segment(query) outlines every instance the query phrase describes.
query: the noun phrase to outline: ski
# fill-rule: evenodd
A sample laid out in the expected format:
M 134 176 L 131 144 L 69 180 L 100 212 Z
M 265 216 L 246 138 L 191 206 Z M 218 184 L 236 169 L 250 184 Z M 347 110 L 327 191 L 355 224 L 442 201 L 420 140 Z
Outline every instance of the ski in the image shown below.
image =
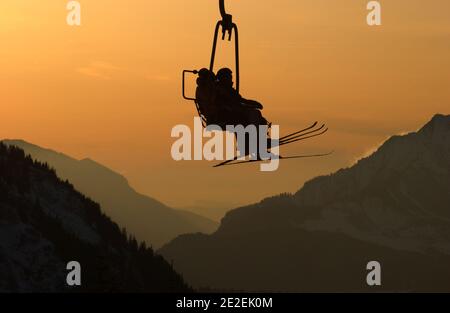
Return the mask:
M 258 159 L 260 160 L 245 160 L 237 162 L 233 162 L 237 160 L 230 160 L 228 161 L 215 166 L 214 167 L 228 166 L 244 164 L 256 163 L 261 162 L 268 161 L 270 160 L 264 160 Z M 279 159 L 282 160 L 296 159 L 307 158 L 319 157 L 323 157 L 331 155 L 334 151 L 331 152 L 322 154 L 306 155 L 301 155 L 284 157 L 280 156 Z
M 303 132 L 297 135 L 293 136 L 289 138 L 280 139 L 279 141 L 280 143 L 290 141 L 298 138 L 303 137 L 310 134 L 318 132 L 324 128 L 325 126 L 325 124 L 318 128 L 307 132 Z
M 227 160 L 223 162 L 213 166 L 214 167 L 219 167 L 227 165 L 229 165 L 229 163 L 236 161 L 240 158 L 242 157 L 235 157 L 235 158 L 228 160 Z
M 305 137 L 298 138 L 282 142 L 278 145 L 281 146 L 293 143 L 300 141 L 301 141 L 315 137 L 325 134 L 328 130 L 328 128 L 326 128 L 326 129 L 317 134 L 312 135 Z
M 282 137 L 281 136 L 280 141 L 288 138 L 289 137 L 296 135 L 309 130 L 315 127 L 318 123 L 317 121 L 310 126 L 304 129 L 293 133 Z
M 316 121 L 313 125 L 300 131 L 283 137 L 279 140 L 277 144 L 271 146 L 274 147 L 281 146 L 293 143 L 315 137 L 319 136 L 327 132 L 328 128 L 321 130 L 325 127 L 324 123 L 320 128 L 314 130 L 310 130 L 318 124 Z M 223 162 L 213 166 L 214 167 L 220 167 L 230 165 L 234 165 L 238 164 L 260 162 L 265 160 L 247 160 L 236 162 L 238 159 L 243 158 L 240 156 Z M 280 159 L 286 159 L 301 158 L 319 156 L 317 157 L 323 156 L 330 155 L 328 154 L 320 155 L 302 156 L 284 157 L 280 157 Z M 316 132 L 321 131 L 318 133 Z
M 323 157 L 328 156 L 334 153 L 334 151 L 330 151 L 332 152 L 322 154 L 308 155 L 299 155 L 295 156 L 281 157 L 280 159 L 284 160 L 295 159 L 306 158 L 319 157 Z

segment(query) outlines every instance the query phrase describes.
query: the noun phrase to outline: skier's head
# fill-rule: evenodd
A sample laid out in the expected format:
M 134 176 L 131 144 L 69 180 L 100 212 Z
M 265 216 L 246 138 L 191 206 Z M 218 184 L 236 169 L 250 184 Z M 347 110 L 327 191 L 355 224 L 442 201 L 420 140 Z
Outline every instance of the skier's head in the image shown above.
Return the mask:
M 198 73 L 197 83 L 198 85 L 210 83 L 214 83 L 215 79 L 215 75 L 212 72 L 205 68 L 202 68 Z
M 217 73 L 217 78 L 220 84 L 225 85 L 227 85 L 231 87 L 233 86 L 233 72 L 228 68 L 221 68 Z
M 201 77 L 204 77 L 208 75 L 209 71 L 208 69 L 204 68 L 203 68 L 198 71 L 198 75 Z

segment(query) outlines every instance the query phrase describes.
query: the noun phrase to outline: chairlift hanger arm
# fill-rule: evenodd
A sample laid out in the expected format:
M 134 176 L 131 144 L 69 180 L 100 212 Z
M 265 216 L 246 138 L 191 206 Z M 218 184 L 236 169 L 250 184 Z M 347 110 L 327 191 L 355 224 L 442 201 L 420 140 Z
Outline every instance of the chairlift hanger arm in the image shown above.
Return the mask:
M 225 8 L 225 0 L 219 0 L 219 3 L 220 11 L 223 19 L 227 14 Z
M 222 36 L 222 40 L 224 40 L 227 32 L 229 37 L 228 40 L 231 40 L 233 28 L 235 26 L 233 23 L 232 15 L 226 13 L 225 4 L 225 0 L 219 0 L 219 6 L 220 12 L 222 19 L 222 24 L 221 22 L 223 35 Z
M 239 52 L 239 46 L 238 29 L 237 25 L 233 22 L 232 15 L 226 13 L 225 4 L 225 0 L 219 0 L 219 7 L 222 20 L 218 21 L 216 26 L 214 35 L 212 52 L 210 66 L 210 70 L 214 72 L 214 67 L 217 44 L 219 33 L 220 28 L 222 28 L 222 40 L 224 40 L 227 33 L 228 33 L 228 40 L 231 41 L 233 32 L 234 30 L 235 42 L 235 47 L 236 85 L 236 89 L 239 93 L 240 83 L 240 75 Z

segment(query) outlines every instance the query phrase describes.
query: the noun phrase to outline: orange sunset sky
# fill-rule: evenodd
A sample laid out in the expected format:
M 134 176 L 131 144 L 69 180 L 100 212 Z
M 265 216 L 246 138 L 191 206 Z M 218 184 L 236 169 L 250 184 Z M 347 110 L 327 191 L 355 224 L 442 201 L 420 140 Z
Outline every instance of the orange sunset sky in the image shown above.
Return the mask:
M 193 125 L 194 105 L 181 99 L 181 70 L 207 66 L 210 58 L 213 30 L 219 17 L 218 0 L 81 0 L 81 27 L 71 27 L 66 24 L 66 0 L 0 0 L 0 138 L 21 139 L 80 158 L 89 157 L 123 174 L 134 188 L 169 205 L 180 208 L 214 208 L 232 207 L 257 201 L 267 196 L 298 190 L 306 180 L 348 166 L 372 151 L 390 135 L 416 130 L 436 113 L 450 113 L 450 0 L 382 0 L 382 27 L 369 27 L 366 22 L 368 0 L 227 0 L 227 7 L 240 28 L 241 64 L 241 91 L 244 96 L 257 99 L 265 105 L 264 114 L 273 122 L 280 125 L 282 134 L 304 127 L 316 120 L 326 122 L 331 130 L 326 136 L 283 149 L 285 155 L 336 151 L 328 158 L 281 162 L 278 172 L 262 173 L 257 165 L 251 165 L 214 169 L 208 162 L 174 162 L 170 155 L 172 127 L 178 124 Z M 219 45 L 218 65 L 233 65 L 232 45 L 226 42 Z

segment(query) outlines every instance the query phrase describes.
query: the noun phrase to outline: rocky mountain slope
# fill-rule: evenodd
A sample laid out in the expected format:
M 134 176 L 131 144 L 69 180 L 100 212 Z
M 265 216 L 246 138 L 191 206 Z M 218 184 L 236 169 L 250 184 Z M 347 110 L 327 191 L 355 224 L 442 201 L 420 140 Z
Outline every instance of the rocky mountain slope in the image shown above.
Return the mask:
M 144 244 L 139 245 L 135 237 L 129 236 L 101 212 L 100 206 L 74 189 L 72 185 L 59 179 L 54 171 L 45 164 L 39 163 L 26 156 L 23 150 L 0 143 L 0 292 L 111 292 L 178 292 L 190 290 L 183 280 L 162 257 L 156 254 Z M 81 266 L 81 286 L 69 287 L 66 283 L 66 264 L 71 261 L 78 261 Z
M 125 177 L 90 159 L 77 160 L 66 155 L 19 140 L 4 140 L 4 144 L 17 146 L 21 148 L 36 160 L 47 163 L 56 170 L 57 175 L 63 179 L 68 180 L 81 192 L 99 203 L 106 214 L 121 226 L 126 228 L 139 239 L 156 248 L 181 234 L 194 232 L 211 233 L 217 229 L 217 223 L 194 213 L 173 209 L 154 199 L 136 192 L 128 183 Z
M 267 199 L 257 204 L 233 210 L 225 216 L 217 232 L 211 235 L 181 235 L 159 251 L 167 258 L 174 261 L 175 268 L 186 275 L 187 279 L 196 286 L 224 289 L 303 291 L 369 291 L 378 290 L 401 291 L 450 291 L 450 183 L 450 116 L 437 115 L 418 132 L 390 138 L 371 156 L 361 160 L 350 168 L 341 170 L 331 175 L 316 178 L 308 182 L 294 195 L 283 195 Z M 366 265 L 371 260 L 380 261 L 383 271 L 383 285 L 375 289 L 366 285 Z

